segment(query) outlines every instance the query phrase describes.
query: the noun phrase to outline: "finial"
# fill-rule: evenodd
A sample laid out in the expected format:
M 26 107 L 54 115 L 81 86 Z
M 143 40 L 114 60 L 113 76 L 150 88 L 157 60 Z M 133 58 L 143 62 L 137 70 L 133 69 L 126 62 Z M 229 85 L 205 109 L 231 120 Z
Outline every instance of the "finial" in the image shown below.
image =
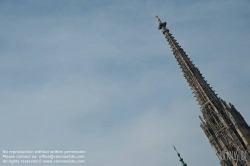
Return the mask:
M 174 145 L 173 146 L 174 148 L 177 153 L 177 154 L 180 159 L 179 161 L 182 163 L 182 166 L 187 166 L 187 165 L 180 156 L 180 155 L 177 151 Z
M 161 21 L 159 17 L 155 14 L 154 14 L 157 19 L 158 22 L 161 23 Z
M 174 145 L 173 146 L 175 151 L 178 153 Z

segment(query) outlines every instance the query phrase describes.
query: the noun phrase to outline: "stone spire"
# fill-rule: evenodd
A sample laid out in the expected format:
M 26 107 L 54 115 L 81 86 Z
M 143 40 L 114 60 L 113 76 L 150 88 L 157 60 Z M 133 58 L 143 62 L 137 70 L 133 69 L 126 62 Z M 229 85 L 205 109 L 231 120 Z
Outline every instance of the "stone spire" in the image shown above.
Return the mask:
M 195 66 L 176 40 L 174 38 L 171 33 L 170 33 L 168 28 L 166 28 L 166 22 L 161 22 L 160 18 L 156 15 L 154 16 L 156 17 L 159 24 L 158 29 L 162 29 L 162 31 L 170 46 L 177 61 L 179 65 L 182 70 L 183 74 L 192 90 L 201 108 L 205 107 L 205 105 L 212 102 L 219 99 L 217 96 L 209 85 L 204 78 L 197 67 L 195 67 Z
M 176 59 L 182 70 L 183 74 L 192 90 L 195 95 L 197 101 L 200 106 L 203 118 L 200 115 L 201 122 L 200 126 L 208 138 L 209 142 L 213 148 L 220 161 L 220 165 L 235 166 L 242 165 L 246 166 L 250 166 L 250 128 L 249 126 L 241 115 L 230 102 L 229 105 L 224 101 L 218 97 L 204 78 L 197 67 L 193 63 L 181 47 L 177 42 L 169 31 L 166 27 L 167 23 L 161 21 L 159 17 L 155 15 L 159 24 L 158 29 L 161 29 L 171 48 Z M 239 153 L 245 154 L 245 158 L 241 164 L 237 160 L 231 159 L 226 159 L 220 154 L 224 154 L 228 152 Z
M 182 166 L 187 166 L 187 164 L 182 160 L 184 159 L 180 157 L 180 155 L 177 151 L 174 145 L 173 146 L 174 148 L 177 153 L 177 156 L 181 159 L 179 160 L 182 164 Z

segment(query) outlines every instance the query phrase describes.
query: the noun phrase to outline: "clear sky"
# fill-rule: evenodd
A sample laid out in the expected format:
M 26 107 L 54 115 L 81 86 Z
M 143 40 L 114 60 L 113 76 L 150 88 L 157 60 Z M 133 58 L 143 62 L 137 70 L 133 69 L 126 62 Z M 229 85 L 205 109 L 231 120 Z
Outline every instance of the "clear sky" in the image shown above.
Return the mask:
M 0 0 L 0 107 L 0 150 L 86 150 L 85 166 L 152 166 L 181 165 L 172 146 L 173 143 L 188 165 L 219 165 L 219 161 L 200 127 L 200 121 L 198 117 L 201 113 L 198 105 L 161 31 L 157 30 L 158 24 L 153 14 L 158 14 L 162 21 L 167 21 L 167 27 L 221 98 L 235 105 L 236 109 L 241 112 L 247 122 L 250 123 L 249 103 L 250 93 L 250 2 L 246 0 L 220 0 L 202 1 L 158 0 L 154 1 L 144 0 L 133 1 L 129 0 L 120 1 L 116 0 L 103 1 L 99 0 Z

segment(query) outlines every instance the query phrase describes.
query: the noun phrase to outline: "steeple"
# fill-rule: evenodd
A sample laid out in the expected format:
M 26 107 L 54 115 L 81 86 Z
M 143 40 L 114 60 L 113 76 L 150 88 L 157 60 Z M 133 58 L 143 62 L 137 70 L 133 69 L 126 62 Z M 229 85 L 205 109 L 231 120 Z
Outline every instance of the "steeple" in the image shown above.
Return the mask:
M 200 106 L 203 118 L 199 115 L 201 122 L 200 126 L 208 138 L 209 142 L 214 150 L 220 161 L 220 164 L 224 166 L 240 166 L 238 165 L 250 166 L 250 128 L 249 126 L 241 115 L 232 104 L 229 103 L 229 105 L 223 100 L 218 97 L 204 78 L 197 67 L 193 63 L 182 48 L 180 46 L 166 27 L 167 23 L 161 21 L 159 17 L 155 15 L 159 24 L 158 29 L 161 29 L 170 46 L 177 61 L 179 65 L 182 70 L 183 74 L 192 90 L 195 95 L 197 101 Z M 239 163 L 238 160 L 232 159 L 226 159 L 220 154 L 224 154 L 230 151 L 234 153 L 245 153 L 245 158 L 242 163 Z
M 182 160 L 184 159 L 180 157 L 180 155 L 177 151 L 174 145 L 173 146 L 174 148 L 177 153 L 177 156 L 181 159 L 179 160 L 182 164 L 182 166 L 187 166 L 187 164 Z
M 156 17 L 159 24 L 158 29 L 162 29 L 162 31 L 170 46 L 176 59 L 182 70 L 183 74 L 192 90 L 201 108 L 205 107 L 207 104 L 215 101 L 219 99 L 202 75 L 197 67 L 195 67 L 195 66 L 176 40 L 174 38 L 171 33 L 170 33 L 168 28 L 166 28 L 166 22 L 161 22 L 160 18 L 156 15 L 154 16 Z

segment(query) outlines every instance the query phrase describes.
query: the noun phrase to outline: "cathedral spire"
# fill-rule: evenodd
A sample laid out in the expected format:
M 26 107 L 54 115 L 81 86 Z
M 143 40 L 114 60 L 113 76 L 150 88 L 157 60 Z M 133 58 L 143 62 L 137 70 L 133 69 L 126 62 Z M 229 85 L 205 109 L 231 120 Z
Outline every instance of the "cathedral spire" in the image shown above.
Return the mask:
M 212 89 L 206 81 L 202 75 L 197 67 L 195 67 L 195 66 L 176 40 L 174 38 L 171 33 L 170 33 L 168 28 L 166 28 L 167 23 L 166 22 L 162 22 L 159 17 L 155 15 L 156 18 L 159 23 L 158 29 L 162 29 L 162 31 L 170 46 L 176 59 L 182 70 L 183 74 L 192 90 L 201 108 L 205 107 L 208 103 L 211 103 L 219 99 Z
M 158 29 L 162 29 L 162 31 L 170 46 L 177 61 L 181 68 L 185 78 L 192 90 L 195 95 L 197 101 L 200 106 L 203 117 L 199 117 L 201 121 L 201 126 L 200 126 L 208 138 L 209 142 L 214 150 L 219 159 L 222 166 L 250 166 L 250 128 L 240 113 L 236 109 L 232 104 L 228 104 L 217 96 L 201 74 L 199 70 L 188 57 L 187 55 L 166 27 L 167 23 L 161 21 L 159 17 L 155 15 L 159 24 Z M 235 154 L 239 153 L 246 152 L 244 158 L 243 163 L 238 163 L 238 160 L 233 159 L 229 160 L 222 156 L 223 152 L 231 152 Z M 181 162 L 185 165 L 185 164 L 179 153 L 177 152 Z
M 180 153 L 178 153 L 174 145 L 173 146 L 174 148 L 177 153 L 177 156 L 181 159 L 179 160 L 182 164 L 182 166 L 187 166 L 187 165 L 183 160 L 183 158 L 181 158 Z

